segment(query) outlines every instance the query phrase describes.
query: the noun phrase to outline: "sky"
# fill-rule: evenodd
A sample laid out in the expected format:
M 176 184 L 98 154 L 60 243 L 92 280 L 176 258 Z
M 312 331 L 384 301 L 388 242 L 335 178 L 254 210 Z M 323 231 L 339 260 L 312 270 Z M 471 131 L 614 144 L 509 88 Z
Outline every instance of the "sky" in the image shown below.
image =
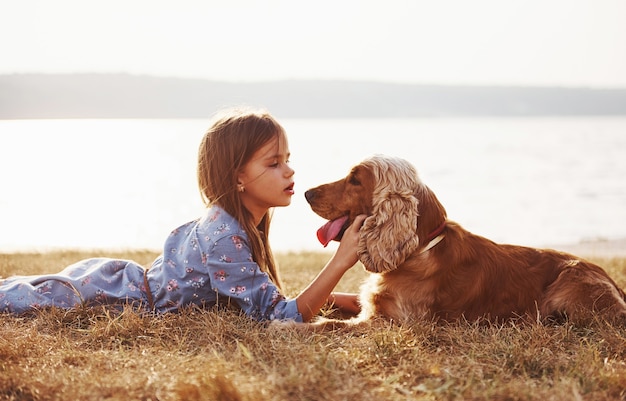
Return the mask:
M 279 0 L 181 0 L 173 1 L 151 0 L 0 0 L 0 74 L 29 73 L 119 73 L 243 82 L 294 79 L 340 79 L 427 84 L 569 86 L 583 87 L 626 88 L 626 0 L 376 0 L 323 0 L 313 1 Z

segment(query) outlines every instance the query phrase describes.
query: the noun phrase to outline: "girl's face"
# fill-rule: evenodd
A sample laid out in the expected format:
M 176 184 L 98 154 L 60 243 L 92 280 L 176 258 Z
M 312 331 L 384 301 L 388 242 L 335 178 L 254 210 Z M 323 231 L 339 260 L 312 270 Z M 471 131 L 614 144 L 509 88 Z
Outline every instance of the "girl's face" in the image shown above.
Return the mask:
M 277 136 L 255 152 L 249 162 L 244 165 L 238 176 L 238 183 L 246 189 L 240 195 L 243 205 L 253 216 L 257 225 L 269 208 L 279 206 L 288 206 L 291 202 L 291 198 L 294 194 L 294 183 L 293 179 L 294 171 L 289 165 L 290 154 L 286 138 Z

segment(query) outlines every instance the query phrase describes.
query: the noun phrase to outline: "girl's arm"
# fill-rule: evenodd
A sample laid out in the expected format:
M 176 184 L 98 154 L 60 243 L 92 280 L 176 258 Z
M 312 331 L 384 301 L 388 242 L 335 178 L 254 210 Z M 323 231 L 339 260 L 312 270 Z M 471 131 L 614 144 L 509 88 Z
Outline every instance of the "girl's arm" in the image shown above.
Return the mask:
M 332 291 L 342 277 L 358 260 L 357 250 L 358 248 L 359 230 L 365 219 L 366 215 L 359 215 L 352 224 L 345 232 L 340 243 L 339 247 L 336 252 L 325 266 L 311 283 L 296 297 L 297 307 L 305 322 L 310 321 L 319 311 L 327 301 Z
M 356 316 L 361 312 L 361 306 L 357 294 L 351 293 L 332 292 L 328 298 L 327 303 L 333 307 L 339 310 L 341 313 Z

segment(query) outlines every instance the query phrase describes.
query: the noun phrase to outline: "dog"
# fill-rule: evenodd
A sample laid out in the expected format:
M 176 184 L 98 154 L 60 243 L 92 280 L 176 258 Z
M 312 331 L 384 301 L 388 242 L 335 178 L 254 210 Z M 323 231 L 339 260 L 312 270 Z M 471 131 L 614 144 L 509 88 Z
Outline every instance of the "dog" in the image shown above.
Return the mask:
M 377 154 L 354 166 L 345 178 L 307 190 L 305 197 L 314 213 L 330 221 L 318 230 L 318 238 L 325 246 L 332 240 L 340 241 L 343 232 L 360 213 L 367 215 L 360 232 L 358 256 L 365 269 L 371 273 L 360 294 L 361 312 L 353 321 L 362 322 L 377 316 L 403 324 L 411 324 L 423 318 L 445 322 L 464 320 L 470 321 L 503 322 L 517 320 L 535 322 L 562 321 L 584 324 L 600 319 L 623 324 L 626 320 L 626 295 L 602 268 L 576 256 L 558 251 L 497 243 L 468 231 L 455 222 L 448 220 L 446 211 L 433 192 L 420 179 L 414 166 L 404 159 Z

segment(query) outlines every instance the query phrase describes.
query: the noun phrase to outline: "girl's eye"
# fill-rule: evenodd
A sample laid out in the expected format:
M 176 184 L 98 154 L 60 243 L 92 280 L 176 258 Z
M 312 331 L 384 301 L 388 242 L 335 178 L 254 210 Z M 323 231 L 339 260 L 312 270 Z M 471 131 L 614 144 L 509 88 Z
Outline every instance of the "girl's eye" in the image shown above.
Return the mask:
M 280 166 L 281 162 L 277 161 L 276 162 L 269 165 L 269 167 L 274 168 L 278 168 Z M 288 159 L 284 161 L 285 164 L 289 164 L 290 163 L 290 159 L 289 161 Z

